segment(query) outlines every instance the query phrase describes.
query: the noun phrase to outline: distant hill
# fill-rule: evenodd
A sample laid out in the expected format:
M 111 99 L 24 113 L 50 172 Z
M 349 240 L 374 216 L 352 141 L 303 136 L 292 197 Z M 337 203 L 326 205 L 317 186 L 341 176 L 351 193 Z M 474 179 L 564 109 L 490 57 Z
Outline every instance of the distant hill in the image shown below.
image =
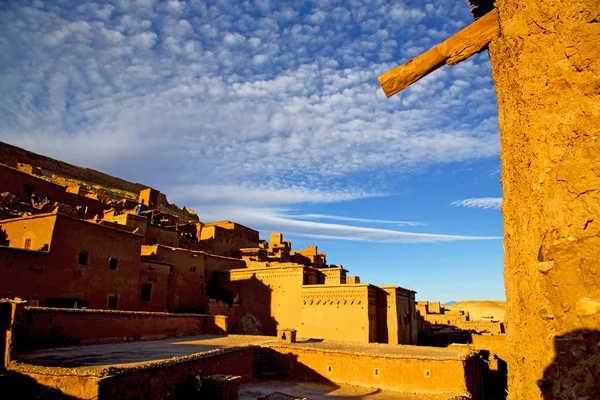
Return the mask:
M 456 301 L 450 301 L 445 303 L 444 302 L 444 306 L 449 306 L 453 305 L 457 303 Z
M 463 310 L 469 312 L 471 320 L 479 320 L 483 317 L 493 317 L 493 320 L 504 321 L 506 302 L 504 301 L 483 301 L 474 300 L 470 301 L 464 301 L 458 302 L 446 307 L 452 310 Z
M 91 169 L 77 166 L 23 149 L 0 141 L 0 163 L 18 169 L 18 164 L 25 164 L 39 168 L 41 172 L 40 178 L 62 186 L 81 185 L 86 186 L 85 190 L 98 194 L 99 192 L 114 200 L 129 199 L 137 202 L 140 191 L 148 186 L 138 183 L 131 182 Z M 178 217 L 184 221 L 198 222 L 198 217 L 194 211 L 186 208 L 181 209 L 174 204 L 169 204 L 165 194 L 160 192 L 157 209 Z
M 88 183 L 116 189 L 131 193 L 135 199 L 140 191 L 148 186 L 138 183 L 134 183 L 91 169 L 77 166 L 45 156 L 34 153 L 29 151 L 0 141 L 0 162 L 16 169 L 18 163 L 30 164 L 40 168 L 46 173 L 50 173 Z

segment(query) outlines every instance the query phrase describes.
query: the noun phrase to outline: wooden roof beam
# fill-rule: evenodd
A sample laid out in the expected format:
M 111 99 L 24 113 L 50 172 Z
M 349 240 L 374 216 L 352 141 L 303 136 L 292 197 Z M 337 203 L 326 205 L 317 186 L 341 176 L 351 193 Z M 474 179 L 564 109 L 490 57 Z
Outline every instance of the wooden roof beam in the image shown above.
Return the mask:
M 488 44 L 498 35 L 498 11 L 494 9 L 443 42 L 424 53 L 405 63 L 383 74 L 378 77 L 381 87 L 388 98 L 402 90 L 445 64 L 454 65 L 487 48 Z

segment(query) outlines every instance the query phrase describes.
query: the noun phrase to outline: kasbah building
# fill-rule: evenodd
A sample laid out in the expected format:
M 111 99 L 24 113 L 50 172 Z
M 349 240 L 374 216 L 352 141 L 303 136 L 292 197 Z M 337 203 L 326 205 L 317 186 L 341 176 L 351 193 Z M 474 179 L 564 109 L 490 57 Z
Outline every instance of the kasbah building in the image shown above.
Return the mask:
M 388 98 L 444 64 L 453 65 L 484 49 L 489 51 L 498 102 L 502 168 L 507 325 L 469 320 L 465 312 L 448 310 L 439 303 L 415 305 L 414 292 L 397 286 L 375 287 L 348 275 L 344 267 L 331 265 L 316 247 L 296 251 L 280 234 L 273 234 L 268 242 L 259 241 L 258 232 L 230 221 L 203 224 L 188 210 L 171 206 L 161 192 L 89 170 L 82 170 L 2 143 L 0 247 L 0 320 L 3 332 L 0 392 L 9 398 L 148 399 L 194 398 L 215 399 L 266 399 L 323 398 L 328 394 L 357 398 L 439 399 L 600 399 L 600 305 L 598 220 L 600 95 L 599 84 L 600 4 L 595 0 L 567 2 L 500 0 L 496 3 L 474 0 L 476 21 L 429 51 L 378 78 Z M 431 346 L 415 346 L 423 336 Z
M 378 387 L 391 391 L 431 394 L 483 393 L 483 363 L 498 370 L 498 362 L 481 359 L 482 340 L 504 341 L 501 322 L 480 322 L 476 329 L 467 331 L 468 313 L 446 310 L 437 303 L 415 303 L 415 291 L 397 286 L 373 286 L 350 274 L 340 265 L 328 264 L 326 255 L 315 246 L 296 251 L 281 233 L 272 233 L 268 241 L 260 240 L 258 231 L 231 221 L 201 223 L 194 212 L 168 203 L 166 196 L 154 189 L 133 184 L 33 154 L 0 142 L 2 207 L 0 226 L 0 287 L 6 330 L 4 370 L 32 379 L 40 387 L 78 398 L 114 397 L 113 389 L 105 389 L 107 378 L 115 388 L 133 378 L 130 374 L 113 376 L 108 372 L 128 360 L 106 358 L 92 379 L 88 369 L 77 368 L 61 349 L 76 345 L 94 352 L 93 345 L 102 345 L 108 355 L 123 344 L 157 343 L 174 338 L 193 337 L 200 343 L 216 336 L 222 341 L 187 351 L 186 355 L 197 357 L 168 368 L 177 372 L 171 387 L 179 387 L 189 376 L 190 363 L 206 363 L 210 368 L 193 367 L 194 373 L 217 387 L 203 398 L 219 398 L 216 389 L 243 393 L 245 382 L 274 370 L 293 379 L 328 382 L 340 386 Z M 452 328 L 452 335 L 487 331 L 477 343 L 453 349 L 418 346 L 419 342 L 436 345 L 451 337 L 442 335 L 428 341 L 424 337 L 440 327 Z M 151 383 L 128 389 L 125 399 L 147 396 Z M 76 364 L 92 368 L 95 358 L 81 353 Z M 142 357 L 138 362 L 147 363 L 150 370 L 162 371 L 165 367 L 152 365 L 153 358 Z M 206 349 L 229 348 L 229 352 L 216 356 Z M 157 390 L 154 398 L 170 398 L 169 392 Z M 55 380 L 56 367 L 69 378 Z M 45 350 L 58 353 L 37 358 Z M 161 358 L 172 359 L 169 351 Z M 38 165 L 21 163 L 19 158 Z M 81 379 L 94 381 L 81 385 Z

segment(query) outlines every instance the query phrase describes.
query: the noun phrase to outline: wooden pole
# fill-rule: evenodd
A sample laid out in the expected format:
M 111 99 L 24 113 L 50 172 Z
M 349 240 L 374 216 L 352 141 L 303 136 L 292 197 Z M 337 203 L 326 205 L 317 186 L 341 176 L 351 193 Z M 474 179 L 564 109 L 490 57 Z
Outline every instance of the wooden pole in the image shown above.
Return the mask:
M 383 74 L 378 77 L 381 87 L 388 98 L 412 84 L 445 64 L 453 65 L 485 49 L 492 39 L 498 36 L 498 14 L 496 8 L 446 40 L 433 48 L 409 61 Z

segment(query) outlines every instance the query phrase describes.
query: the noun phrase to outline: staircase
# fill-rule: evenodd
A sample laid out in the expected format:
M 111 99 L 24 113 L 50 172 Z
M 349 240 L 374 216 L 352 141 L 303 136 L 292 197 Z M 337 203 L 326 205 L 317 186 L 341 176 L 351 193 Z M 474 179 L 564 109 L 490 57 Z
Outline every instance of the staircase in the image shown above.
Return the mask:
M 268 379 L 281 378 L 286 376 L 277 365 L 274 354 L 268 349 L 262 349 L 255 354 L 253 364 L 253 377 L 261 379 Z

